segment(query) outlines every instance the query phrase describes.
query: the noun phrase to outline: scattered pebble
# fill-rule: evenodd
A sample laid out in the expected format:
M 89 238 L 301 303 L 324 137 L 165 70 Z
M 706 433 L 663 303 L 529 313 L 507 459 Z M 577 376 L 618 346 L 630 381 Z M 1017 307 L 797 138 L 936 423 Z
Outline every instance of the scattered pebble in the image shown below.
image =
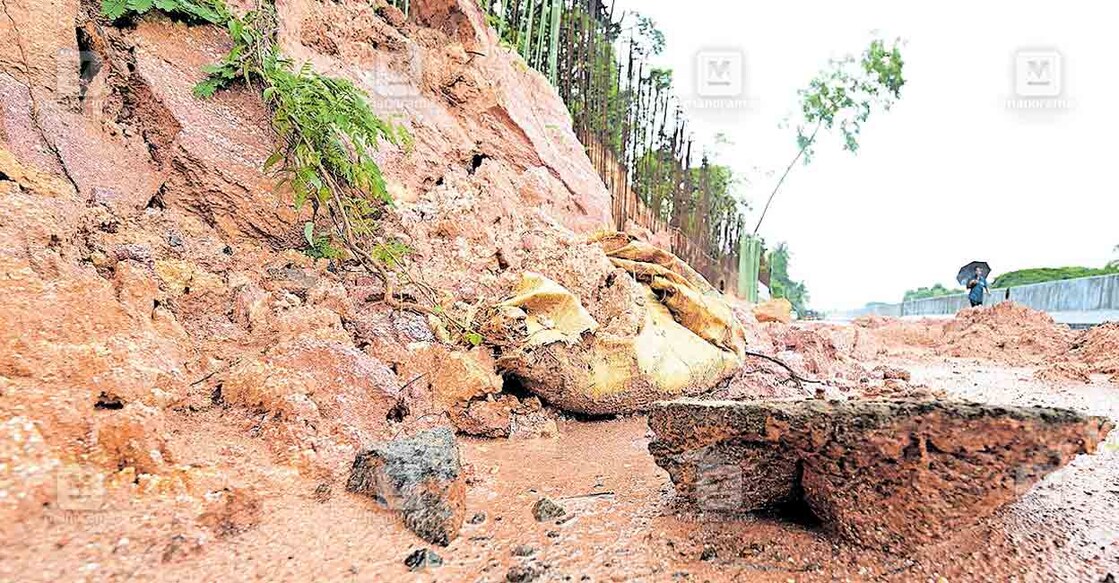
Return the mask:
M 532 509 L 533 515 L 538 522 L 542 522 L 561 518 L 567 514 L 566 510 L 560 505 L 548 498 L 540 498 L 534 505 Z
M 405 558 L 404 563 L 408 567 L 410 571 L 416 571 L 424 569 L 438 567 L 443 564 L 443 559 L 433 551 L 427 548 L 422 548 L 414 551 Z

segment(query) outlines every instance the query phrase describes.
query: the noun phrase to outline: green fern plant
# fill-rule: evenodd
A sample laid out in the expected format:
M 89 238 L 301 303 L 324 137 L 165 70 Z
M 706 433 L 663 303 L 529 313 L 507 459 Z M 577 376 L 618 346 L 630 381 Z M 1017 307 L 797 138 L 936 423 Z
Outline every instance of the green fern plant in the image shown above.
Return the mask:
M 195 20 L 208 22 L 212 24 L 223 25 L 229 17 L 229 13 L 223 3 L 212 0 L 102 0 L 102 14 L 112 20 L 118 20 L 128 13 L 143 14 L 154 8 L 169 14 Z
M 278 25 L 274 6 L 268 1 L 239 18 L 220 0 L 102 0 L 103 15 L 114 20 L 130 14 L 140 15 L 154 9 L 190 20 L 209 22 L 226 27 L 233 43 L 229 52 L 217 63 L 204 68 L 207 77 L 192 90 L 198 98 L 207 98 L 236 83 L 259 89 L 271 112 L 271 124 L 280 144 L 264 163 L 264 170 L 280 178 L 278 186 L 290 186 L 297 210 L 311 203 L 314 217 L 305 225 L 306 253 L 312 257 L 341 258 L 344 252 L 332 243 L 340 240 L 346 252 L 385 282 L 384 301 L 395 309 L 407 309 L 447 319 L 461 330 L 460 337 L 470 344 L 478 344 L 480 336 L 468 325 L 446 315 L 430 287 L 410 276 L 403 261 L 412 250 L 398 241 L 377 241 L 376 221 L 383 206 L 393 204 L 381 172 L 372 155 L 383 140 L 410 151 L 412 138 L 404 127 L 381 119 L 369 107 L 366 94 L 348 80 L 320 75 L 307 64 L 297 67 L 283 56 L 275 42 Z M 388 272 L 393 270 L 404 283 L 425 293 L 430 306 L 399 300 L 394 291 L 394 279 Z M 313 221 L 324 211 L 335 228 L 333 234 L 316 234 Z
M 366 100 L 367 96 L 350 81 L 318 74 L 307 64 L 297 68 L 281 54 L 275 42 L 277 19 L 274 7 L 267 3 L 241 17 L 234 15 L 221 0 L 103 0 L 102 10 L 107 17 L 116 19 L 130 13 L 142 14 L 154 8 L 172 14 L 221 24 L 226 27 L 233 42 L 231 49 L 218 63 L 206 67 L 207 78 L 194 87 L 195 96 L 208 98 L 218 90 L 240 82 L 250 87 L 259 86 L 272 114 L 271 124 L 278 137 L 279 147 L 265 162 L 264 168 L 280 177 L 280 185 L 291 186 L 296 207 L 301 208 L 310 200 L 316 214 L 325 206 L 343 229 L 342 234 L 354 243 L 375 233 L 372 218 L 376 213 L 375 203 L 392 204 L 383 177 L 372 155 L 382 139 L 400 146 L 411 142 L 405 128 L 384 121 L 374 114 Z

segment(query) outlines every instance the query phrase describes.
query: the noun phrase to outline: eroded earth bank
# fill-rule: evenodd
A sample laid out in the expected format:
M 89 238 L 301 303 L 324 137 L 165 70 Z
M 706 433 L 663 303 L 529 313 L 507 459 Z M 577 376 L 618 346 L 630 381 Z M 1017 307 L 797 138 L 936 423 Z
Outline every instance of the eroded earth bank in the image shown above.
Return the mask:
M 549 83 L 498 42 L 474 1 L 413 1 L 410 17 L 376 2 L 294 0 L 276 3 L 275 40 L 287 56 L 363 89 L 376 113 L 407 128 L 408 141 L 380 146 L 375 155 L 394 205 L 377 210 L 378 238 L 408 252 L 384 278 L 351 257 L 308 253 L 310 207 L 297 208 L 262 167 L 276 147 L 269 107 L 255 88 L 237 85 L 200 100 L 191 90 L 231 46 L 223 28 L 157 14 L 108 21 L 95 2 L 1 0 L 0 43 L 0 580 L 592 580 L 1112 580 L 1119 574 L 1119 404 L 1119 325 L 1074 332 L 1013 303 L 967 310 L 946 321 L 863 320 L 847 325 L 787 324 L 720 294 L 689 267 L 656 245 L 665 238 L 632 227 L 615 233 L 609 195 L 571 131 L 568 113 Z M 400 306 L 423 301 L 427 313 Z

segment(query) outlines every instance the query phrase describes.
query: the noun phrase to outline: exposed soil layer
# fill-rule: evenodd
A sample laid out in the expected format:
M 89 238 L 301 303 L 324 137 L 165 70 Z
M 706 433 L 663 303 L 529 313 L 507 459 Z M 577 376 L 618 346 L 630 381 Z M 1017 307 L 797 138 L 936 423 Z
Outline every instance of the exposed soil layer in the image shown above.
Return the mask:
M 0 456 L 0 580 L 400 580 L 405 577 L 446 580 L 774 579 L 990 577 L 1097 579 L 1116 568 L 1115 440 L 1093 458 L 1078 458 L 991 519 L 908 560 L 861 550 L 779 516 L 723 520 L 678 508 L 667 475 L 649 457 L 644 417 L 575 422 L 495 375 L 493 346 L 451 348 L 442 342 L 438 322 L 387 308 L 382 284 L 350 263 L 312 258 L 301 252 L 309 207 L 297 212 L 260 167 L 275 146 L 265 105 L 255 90 L 238 85 L 205 101 L 190 96 L 202 68 L 229 50 L 226 31 L 151 14 L 123 27 L 99 19 L 95 0 L 0 1 Z M 444 293 L 448 308 L 467 315 L 504 297 L 528 268 L 543 273 L 575 293 L 605 331 L 633 335 L 642 320 L 629 279 L 583 236 L 611 222 L 609 195 L 575 136 L 566 109 L 547 80 L 500 46 L 473 0 L 414 2 L 412 17 L 356 0 L 280 2 L 279 43 L 290 57 L 366 89 L 379 116 L 401 120 L 414 136 L 411 152 L 385 145 L 375 154 L 397 205 L 383 220 L 384 235 L 411 247 L 412 275 Z M 759 325 L 748 310 L 739 310 L 749 349 L 786 360 L 803 382 L 771 362 L 755 358 L 716 390 L 728 397 L 903 394 L 939 386 L 983 400 L 1039 398 L 1116 419 L 1114 388 L 1095 374 L 1090 383 L 1036 382 L 1030 369 L 988 368 L 935 357 L 948 325 L 885 322 L 847 327 Z M 541 438 L 528 440 L 459 438 L 466 517 L 457 537 L 433 556 L 395 513 L 345 487 L 355 456 L 374 444 L 432 426 L 478 435 Z M 978 313 L 957 331 L 959 353 L 1032 363 L 1038 349 L 1063 349 L 1063 333 L 987 321 Z M 1097 371 L 1114 370 L 1112 330 L 1072 345 Z M 870 372 L 875 357 L 921 353 L 911 382 Z M 531 509 L 544 496 L 565 508 L 560 519 L 537 521 Z M 1004 333 L 1015 341 L 995 349 L 968 341 Z M 84 72 L 81 59 L 93 57 L 101 65 Z
M 707 512 L 741 513 L 785 506 L 806 506 L 826 530 L 868 547 L 908 552 L 944 538 L 990 514 L 1025 491 L 1038 480 L 1082 453 L 1091 453 L 1112 427 L 1104 418 L 1082 416 L 1070 410 L 1032 407 L 1001 407 L 954 401 L 920 400 L 785 401 L 727 402 L 684 399 L 660 404 L 650 414 L 650 426 L 655 436 L 649 451 L 669 473 L 679 496 Z
M 193 429 L 173 428 L 172 446 L 190 447 L 205 459 L 255 479 L 251 494 L 261 500 L 262 510 L 255 526 L 233 536 L 191 526 L 194 507 L 173 497 L 110 498 L 99 512 L 85 512 L 51 508 L 40 518 L 19 524 L 0 561 L 0 578 L 30 581 L 125 578 L 163 580 L 249 578 L 361 580 L 504 580 L 510 569 L 536 569 L 543 581 L 580 580 L 693 580 L 826 581 L 835 579 L 908 581 L 917 580 L 1057 580 L 1100 581 L 1108 572 L 1119 574 L 1119 442 L 1114 434 L 1093 456 L 1080 456 L 994 515 L 906 557 L 864 549 L 829 536 L 794 512 L 732 517 L 700 513 L 676 504 L 671 482 L 648 453 L 647 423 L 642 416 L 597 422 L 563 422 L 559 439 L 531 441 L 464 439 L 463 458 L 471 474 L 466 498 L 467 520 L 460 537 L 438 552 L 445 564 L 410 576 L 404 561 L 417 548 L 430 547 L 408 531 L 395 515 L 363 496 L 346 493 L 341 482 L 319 483 L 273 465 L 263 439 L 238 431 L 239 412 L 214 410 L 192 416 Z M 1100 381 L 1054 386 L 1034 381 L 1030 369 L 983 366 L 956 360 L 924 365 L 908 364 L 915 381 L 941 386 L 962 397 L 1008 405 L 1061 406 L 1119 421 L 1119 387 Z M 570 517 L 561 523 L 536 521 L 531 508 L 543 496 L 558 502 Z

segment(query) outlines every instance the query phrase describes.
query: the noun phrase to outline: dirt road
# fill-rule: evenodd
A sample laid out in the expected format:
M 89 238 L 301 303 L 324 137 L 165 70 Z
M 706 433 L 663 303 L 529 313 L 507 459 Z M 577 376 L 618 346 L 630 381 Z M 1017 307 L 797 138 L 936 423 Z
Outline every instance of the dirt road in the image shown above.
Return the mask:
M 214 537 L 188 530 L 186 518 L 198 510 L 167 501 L 158 512 L 149 504 L 103 513 L 55 513 L 24 531 L 25 548 L 5 549 L 3 580 L 198 580 L 261 579 L 277 580 L 588 581 L 692 581 L 939 580 L 1102 581 L 1108 574 L 1119 575 L 1119 435 L 1113 434 L 1096 455 L 1082 457 L 1050 476 L 994 518 L 910 558 L 869 551 L 826 537 L 808 516 L 754 516 L 733 520 L 697 515 L 674 506 L 672 485 L 647 452 L 647 426 L 642 415 L 618 420 L 563 423 L 561 437 L 554 440 L 465 440 L 463 456 L 473 472 L 467 500 L 469 523 L 449 547 L 435 549 L 445 564 L 421 573 L 409 573 L 402 560 L 423 544 L 369 500 L 343 492 L 336 483 L 328 495 L 316 483 L 265 463 L 266 449 L 231 430 L 229 420 L 199 420 L 213 425 L 208 444 L 190 444 L 222 464 L 259 477 L 256 494 L 265 502 L 258 525 L 234 536 Z M 891 362 L 910 369 L 916 382 L 942 388 L 956 395 L 989 402 L 1062 406 L 1119 420 L 1119 388 L 1100 376 L 1091 382 L 1048 385 L 1035 379 L 1031 368 L 1006 368 L 957 358 L 920 363 Z M 530 511 L 534 502 L 545 495 L 565 506 L 569 515 L 560 521 L 537 522 Z

